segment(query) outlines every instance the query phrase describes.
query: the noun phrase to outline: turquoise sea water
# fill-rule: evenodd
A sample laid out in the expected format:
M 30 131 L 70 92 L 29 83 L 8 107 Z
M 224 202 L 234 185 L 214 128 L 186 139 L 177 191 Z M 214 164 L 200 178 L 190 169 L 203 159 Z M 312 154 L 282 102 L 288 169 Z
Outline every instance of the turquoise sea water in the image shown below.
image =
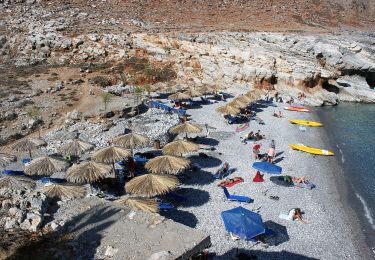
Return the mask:
M 375 148 L 375 105 L 369 104 L 360 104 L 342 103 L 334 107 L 325 107 L 317 109 L 317 113 L 320 119 L 323 123 L 336 158 L 343 169 L 348 184 L 349 194 L 348 202 L 357 214 L 362 223 L 362 228 L 368 243 L 371 247 L 375 246 Z

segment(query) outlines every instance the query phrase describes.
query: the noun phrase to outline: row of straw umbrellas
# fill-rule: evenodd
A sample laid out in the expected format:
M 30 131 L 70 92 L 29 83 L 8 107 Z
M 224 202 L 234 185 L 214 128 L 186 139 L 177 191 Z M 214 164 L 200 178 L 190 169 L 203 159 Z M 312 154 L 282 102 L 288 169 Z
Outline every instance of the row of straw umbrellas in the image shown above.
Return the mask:
M 154 212 L 158 211 L 156 196 L 164 194 L 176 188 L 179 184 L 178 178 L 174 176 L 188 168 L 191 162 L 184 155 L 198 150 L 200 145 L 184 140 L 176 140 L 164 146 L 162 155 L 148 161 L 145 166 L 148 173 L 134 178 L 125 184 L 125 190 L 132 196 L 125 196 L 117 202 L 146 211 Z M 91 184 L 108 176 L 111 172 L 115 173 L 115 163 L 133 155 L 133 149 L 145 147 L 151 142 L 146 136 L 133 133 L 118 136 L 114 138 L 111 146 L 99 150 L 93 153 L 90 161 L 75 164 L 66 171 L 66 178 L 71 184 L 54 184 L 44 187 L 45 192 L 51 197 L 68 198 L 82 197 L 86 194 L 83 187 L 76 184 Z M 50 156 L 42 156 L 32 160 L 25 168 L 25 174 L 31 176 L 50 176 L 57 172 L 65 171 L 68 165 L 64 160 Z M 76 139 L 61 148 L 61 154 L 68 155 L 80 156 L 95 148 L 92 144 Z M 25 138 L 13 145 L 13 150 L 19 152 L 28 152 L 31 158 L 32 151 L 47 145 L 42 139 L 32 138 Z M 258 98 L 261 93 L 252 91 L 233 100 L 222 111 L 227 114 L 236 114 L 240 111 L 230 109 L 238 109 L 239 104 L 244 103 L 248 104 Z M 19 187 L 30 188 L 36 185 L 31 180 L 23 177 L 14 177 L 8 176 L 0 179 L 0 187 L 21 188 Z M 198 125 L 187 122 L 169 129 L 171 133 L 179 134 L 198 133 L 202 132 L 202 127 Z M 4 166 L 17 159 L 14 155 L 0 153 L 0 164 Z
M 29 176 L 50 176 L 56 172 L 67 171 L 65 177 L 72 184 L 56 184 L 48 185 L 44 189 L 50 197 L 69 198 L 82 197 L 85 193 L 84 188 L 75 184 L 91 184 L 104 178 L 113 171 L 115 173 L 115 163 L 129 156 L 133 156 L 133 149 L 147 146 L 151 141 L 145 136 L 134 133 L 119 136 L 113 139 L 113 145 L 99 150 L 93 153 L 90 161 L 74 164 L 68 170 L 68 163 L 58 158 L 51 156 L 43 156 L 33 159 L 25 168 L 25 174 Z M 157 202 L 153 197 L 166 193 L 177 187 L 179 183 L 175 175 L 187 168 L 190 164 L 189 160 L 181 156 L 199 149 L 199 145 L 185 140 L 177 140 L 166 145 L 163 149 L 163 155 L 150 160 L 145 166 L 149 173 L 134 178 L 126 184 L 126 191 L 131 194 L 139 197 L 131 197 L 127 196 L 119 200 L 119 202 L 133 207 L 137 204 L 139 209 L 144 210 L 148 207 L 147 211 L 157 212 Z M 93 145 L 77 139 L 69 143 L 61 149 L 61 153 L 65 155 L 73 155 L 78 157 L 93 149 Z M 5 187 L 17 189 L 22 187 L 27 188 L 35 187 L 35 183 L 31 180 L 24 177 L 16 177 L 8 176 L 0 179 L 0 187 Z M 12 147 L 14 151 L 28 151 L 30 156 L 32 151 L 47 144 L 40 139 L 31 138 L 27 138 L 18 142 Z M 203 130 L 200 126 L 188 123 L 184 123 L 176 126 L 170 129 L 170 133 L 198 133 Z M 16 160 L 15 156 L 1 154 L 1 158 L 2 166 Z
M 225 115 L 236 115 L 241 112 L 240 111 L 241 109 L 246 108 L 249 104 L 249 103 L 257 101 L 263 93 L 263 91 L 258 89 L 257 89 L 250 91 L 243 95 L 241 95 L 230 102 L 224 106 L 218 107 L 216 111 Z

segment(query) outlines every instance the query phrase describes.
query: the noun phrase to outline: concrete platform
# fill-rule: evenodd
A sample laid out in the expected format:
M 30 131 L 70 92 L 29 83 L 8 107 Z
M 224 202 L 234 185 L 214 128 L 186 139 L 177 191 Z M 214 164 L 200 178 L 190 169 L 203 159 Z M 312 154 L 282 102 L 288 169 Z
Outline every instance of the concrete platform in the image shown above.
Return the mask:
M 79 257 L 88 257 L 98 258 L 111 256 L 114 259 L 186 259 L 199 252 L 210 245 L 210 237 L 202 232 L 165 218 L 157 214 L 151 214 L 139 211 L 135 211 L 125 207 L 119 206 L 113 203 L 93 197 L 83 199 L 85 207 L 78 207 L 83 211 L 74 216 L 67 224 L 69 232 L 74 238 L 81 252 L 77 252 Z M 156 256 L 164 256 L 159 258 Z

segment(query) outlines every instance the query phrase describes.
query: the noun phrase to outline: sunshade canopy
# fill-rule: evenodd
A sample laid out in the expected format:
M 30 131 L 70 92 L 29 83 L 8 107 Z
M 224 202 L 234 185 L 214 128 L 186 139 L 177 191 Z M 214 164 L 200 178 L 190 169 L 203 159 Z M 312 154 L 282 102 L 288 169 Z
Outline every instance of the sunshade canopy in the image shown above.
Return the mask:
M 183 154 L 193 152 L 199 150 L 199 145 L 192 142 L 187 141 L 183 140 L 176 140 L 178 141 L 174 141 L 164 146 L 163 151 L 164 154 L 174 155 L 178 155 L 179 156 Z
M 32 160 L 25 168 L 25 175 L 29 175 L 49 176 L 57 172 L 60 172 L 64 170 L 68 167 L 68 165 L 65 161 L 55 158 L 48 156 L 43 156 Z
M 225 227 L 227 231 L 232 233 L 245 240 L 249 240 L 253 238 L 258 235 L 265 233 L 265 227 L 262 220 L 261 216 L 258 214 L 242 207 L 238 207 L 230 210 L 224 211 L 221 214 Z
M 267 162 L 254 162 L 252 166 L 253 168 L 262 172 L 268 173 L 271 174 L 281 174 L 282 170 L 282 168 L 274 164 Z
M 48 197 L 52 198 L 69 199 L 76 198 L 80 198 L 85 196 L 85 190 L 83 187 L 74 185 L 58 184 L 52 184 L 44 187 L 43 190 L 46 193 Z
M 122 160 L 127 157 L 132 155 L 131 151 L 123 149 L 123 148 L 112 146 L 105 148 L 99 150 L 92 155 L 92 159 L 96 162 L 108 164 L 112 164 Z
M 240 109 L 236 107 L 232 106 L 228 104 L 228 105 L 223 106 L 216 109 L 217 112 L 228 115 L 229 114 L 231 115 L 235 115 L 239 113 L 240 111 Z
M 105 178 L 107 174 L 111 171 L 111 167 L 104 164 L 97 163 L 93 162 L 89 161 L 91 162 L 80 163 L 82 164 L 76 164 L 69 168 L 66 174 L 66 179 L 71 182 L 84 184 L 82 183 L 91 183 L 101 179 Z
M 152 197 L 158 195 L 164 194 L 170 191 L 176 187 L 179 183 L 178 179 L 174 176 L 168 175 L 145 174 L 134 178 L 127 183 L 125 187 L 126 191 L 132 194 L 140 196 L 148 197 Z
M 137 209 L 147 212 L 155 213 L 159 212 L 158 204 L 156 200 L 155 199 L 138 197 L 126 197 L 116 200 L 115 202 Z
M 146 163 L 145 167 L 149 172 L 159 174 L 176 174 L 187 168 L 189 166 L 190 162 L 189 160 L 185 158 L 168 155 L 162 155 L 164 156 L 159 156 L 150 160 Z
M 62 149 L 61 147 L 61 152 L 65 155 L 80 156 L 84 153 L 94 148 L 94 145 L 89 143 L 84 142 L 77 139 L 70 142 L 65 146 Z
M 117 137 L 113 139 L 113 144 L 121 147 L 133 149 L 143 147 L 150 143 L 150 139 L 146 136 L 134 133 L 130 133 L 128 134 L 122 135 Z
M 198 133 L 202 132 L 202 128 L 198 125 L 193 124 L 186 122 L 187 123 L 180 124 L 173 127 L 170 130 L 171 133 L 179 134 L 180 133 Z

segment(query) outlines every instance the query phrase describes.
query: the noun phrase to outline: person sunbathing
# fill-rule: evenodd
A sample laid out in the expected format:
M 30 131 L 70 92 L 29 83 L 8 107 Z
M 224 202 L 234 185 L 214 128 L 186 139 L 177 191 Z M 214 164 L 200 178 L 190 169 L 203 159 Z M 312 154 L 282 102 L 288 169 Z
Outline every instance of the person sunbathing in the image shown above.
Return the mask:
M 217 178 L 221 178 L 220 179 L 226 175 L 229 171 L 229 163 L 225 162 L 221 168 L 219 168 L 215 174 L 216 177 L 217 175 Z
M 292 177 L 292 181 L 295 183 L 302 183 L 307 184 L 309 183 L 304 176 L 298 178 L 296 177 Z
M 258 130 L 257 133 L 256 132 L 254 136 L 256 140 L 260 140 L 265 139 L 265 135 L 262 135 L 260 132 L 260 130 Z
M 233 177 L 235 178 L 231 178 L 226 180 L 219 183 L 218 186 L 223 187 L 224 187 L 231 184 L 235 182 L 239 182 L 239 181 L 243 182 L 243 178 L 239 177 Z
M 294 208 L 289 211 L 288 215 L 282 214 L 279 215 L 279 218 L 287 220 L 296 221 L 300 221 L 304 223 L 306 223 L 302 218 L 302 212 L 300 208 Z

